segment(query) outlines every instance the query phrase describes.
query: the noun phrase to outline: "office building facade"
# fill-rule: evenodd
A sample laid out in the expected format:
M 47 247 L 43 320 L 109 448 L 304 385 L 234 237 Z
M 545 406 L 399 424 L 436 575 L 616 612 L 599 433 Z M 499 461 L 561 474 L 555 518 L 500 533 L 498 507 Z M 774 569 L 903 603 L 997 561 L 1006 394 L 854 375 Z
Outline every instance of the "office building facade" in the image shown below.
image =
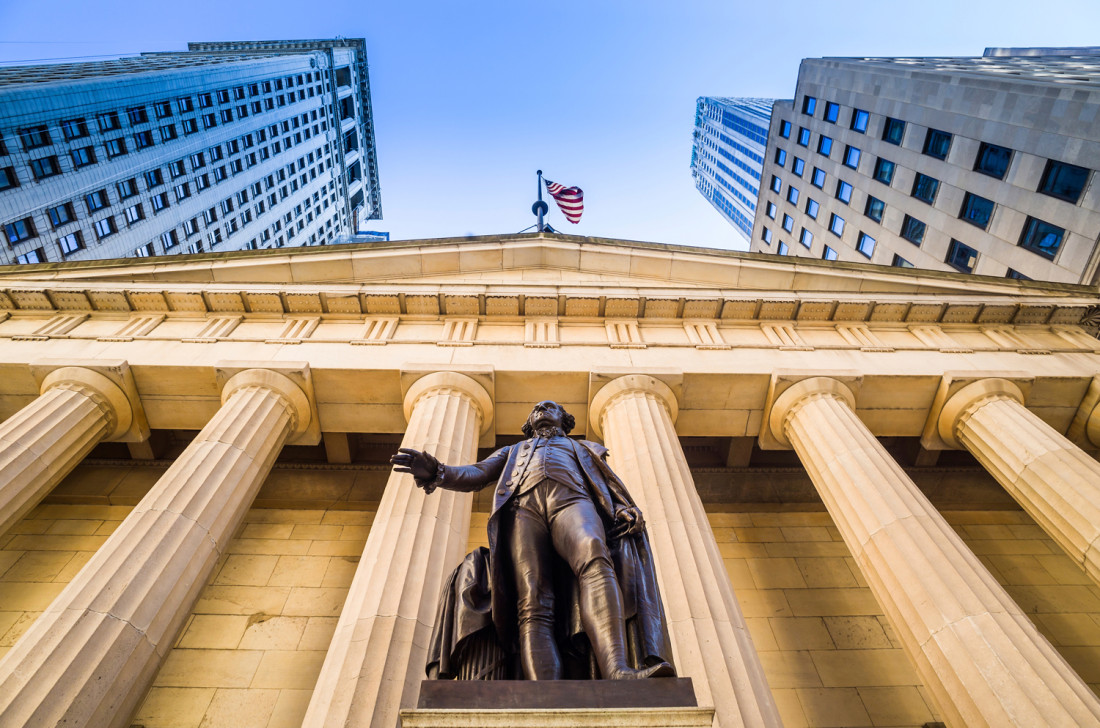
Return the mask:
M 697 100 L 691 164 L 692 175 L 698 190 L 738 231 L 746 241 L 751 235 L 759 189 L 773 99 L 701 97 Z
M 6 245 L 0 247 L 0 264 L 46 262 L 324 244 L 354 233 L 360 220 L 380 217 L 381 208 L 364 40 L 341 40 L 191 43 L 187 52 L 150 53 L 108 61 L 0 68 L 0 219 Z
M 750 246 L 753 251 L 1095 285 L 1100 267 L 1100 186 L 1094 181 L 1100 158 L 1100 49 L 990 49 L 978 58 L 912 58 L 806 59 L 801 65 L 794 101 L 777 102 L 772 118 L 761 193 Z

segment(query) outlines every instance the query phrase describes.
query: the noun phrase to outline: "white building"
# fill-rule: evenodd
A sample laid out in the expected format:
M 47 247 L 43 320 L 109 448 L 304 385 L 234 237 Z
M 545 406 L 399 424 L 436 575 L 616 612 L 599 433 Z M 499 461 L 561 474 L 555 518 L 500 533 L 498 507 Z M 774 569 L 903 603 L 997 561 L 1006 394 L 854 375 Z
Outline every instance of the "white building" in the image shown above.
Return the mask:
M 24 263 L 323 244 L 356 231 L 359 220 L 380 217 L 380 198 L 364 40 L 340 40 L 191 43 L 187 52 L 151 53 L 108 61 L 0 68 L 0 220 L 7 245 L 0 247 L 0 263 Z

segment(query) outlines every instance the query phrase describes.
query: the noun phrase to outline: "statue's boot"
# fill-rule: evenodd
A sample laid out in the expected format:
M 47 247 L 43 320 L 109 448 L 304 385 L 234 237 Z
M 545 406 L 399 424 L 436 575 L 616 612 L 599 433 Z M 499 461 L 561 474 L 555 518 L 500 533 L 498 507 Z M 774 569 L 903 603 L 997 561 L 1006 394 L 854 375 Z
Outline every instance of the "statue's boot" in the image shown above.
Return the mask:
M 667 661 L 637 669 L 628 666 L 626 640 L 621 596 L 612 567 L 607 563 L 604 569 L 595 563 L 579 578 L 582 620 L 603 678 L 615 680 L 626 679 L 641 679 L 655 677 L 675 677 L 675 671 Z
M 521 626 L 519 635 L 521 664 L 525 679 L 532 680 L 562 680 L 563 672 L 561 660 L 551 625 L 541 620 L 531 620 Z

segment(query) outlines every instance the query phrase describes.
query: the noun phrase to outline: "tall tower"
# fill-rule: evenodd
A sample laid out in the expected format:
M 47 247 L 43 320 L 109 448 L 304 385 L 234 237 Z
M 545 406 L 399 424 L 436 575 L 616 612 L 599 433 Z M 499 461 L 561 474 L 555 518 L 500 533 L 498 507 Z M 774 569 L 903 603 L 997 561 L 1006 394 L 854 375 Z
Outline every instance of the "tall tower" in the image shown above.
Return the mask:
M 7 246 L 0 246 L 0 263 L 24 263 L 323 244 L 355 232 L 359 221 L 381 217 L 381 205 L 364 39 L 191 43 L 186 52 L 152 52 L 113 61 L 0 68 L 0 220 Z

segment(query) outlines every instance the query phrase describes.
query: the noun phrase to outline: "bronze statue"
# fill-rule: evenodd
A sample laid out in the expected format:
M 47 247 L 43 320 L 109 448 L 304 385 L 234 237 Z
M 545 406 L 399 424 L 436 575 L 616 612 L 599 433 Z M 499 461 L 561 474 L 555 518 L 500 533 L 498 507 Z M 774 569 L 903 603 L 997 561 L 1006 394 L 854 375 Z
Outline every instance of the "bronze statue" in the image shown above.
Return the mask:
M 449 587 L 477 590 L 477 581 L 488 582 L 482 612 L 492 611 L 482 619 L 496 628 L 496 638 L 507 653 L 517 653 L 522 674 L 528 680 L 561 679 L 576 673 L 563 667 L 563 649 L 570 652 L 578 637 L 586 636 L 599 676 L 607 680 L 673 676 L 665 624 L 642 514 L 605 461 L 608 450 L 598 443 L 567 438 L 575 419 L 553 400 L 537 403 L 523 428 L 526 441 L 500 449 L 481 462 L 466 466 L 445 466 L 428 453 L 402 447 L 391 459 L 396 471 L 413 474 L 416 484 L 430 494 L 437 487 L 457 491 L 477 491 L 491 484 L 496 487 L 488 529 L 488 565 L 480 564 L 475 551 L 455 574 Z M 478 608 L 469 606 L 478 600 L 468 596 L 451 600 L 459 606 L 437 616 L 437 635 L 454 623 L 476 621 Z M 454 582 L 461 578 L 467 586 L 455 587 Z

